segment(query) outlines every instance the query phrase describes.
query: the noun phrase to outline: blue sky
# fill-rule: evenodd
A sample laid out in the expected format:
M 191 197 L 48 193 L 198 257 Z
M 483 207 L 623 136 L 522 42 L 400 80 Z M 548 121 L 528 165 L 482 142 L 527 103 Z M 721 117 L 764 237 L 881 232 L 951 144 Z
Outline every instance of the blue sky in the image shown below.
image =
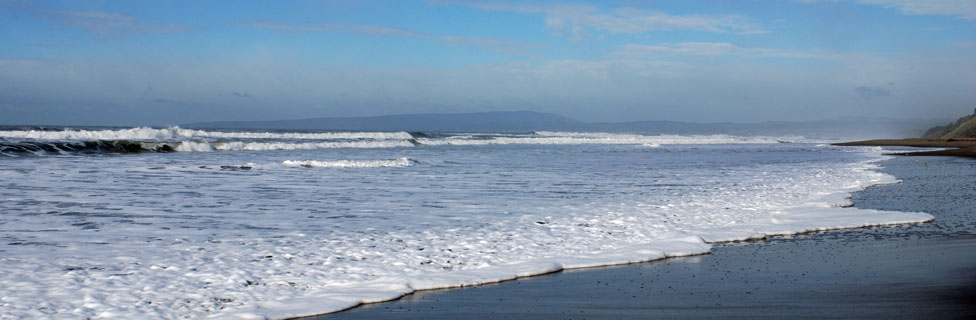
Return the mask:
M 556 113 L 587 121 L 663 120 L 752 122 L 775 120 L 815 120 L 851 116 L 883 116 L 897 118 L 952 118 L 973 111 L 976 97 L 976 0 L 644 1 L 558 2 L 388 1 L 0 1 L 0 124 L 162 125 L 215 120 L 256 120 L 408 113 L 526 110 Z

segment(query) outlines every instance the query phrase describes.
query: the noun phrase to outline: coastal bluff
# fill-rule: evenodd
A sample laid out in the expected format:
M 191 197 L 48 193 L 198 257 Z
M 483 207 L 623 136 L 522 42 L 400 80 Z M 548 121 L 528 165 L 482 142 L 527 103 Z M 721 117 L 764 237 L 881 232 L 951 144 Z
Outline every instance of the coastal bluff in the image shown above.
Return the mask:
M 973 114 L 967 115 L 960 118 L 955 121 L 944 126 L 938 126 L 931 128 L 924 133 L 921 138 L 926 139 L 949 139 L 972 138 L 976 138 L 976 109 Z
M 943 150 L 908 152 L 895 154 L 910 156 L 955 156 L 976 158 L 976 109 L 974 113 L 960 118 L 955 121 L 944 126 L 938 126 L 928 129 L 920 138 L 898 139 L 884 139 L 857 141 L 833 144 L 840 146 L 895 146 L 929 148 L 948 148 Z

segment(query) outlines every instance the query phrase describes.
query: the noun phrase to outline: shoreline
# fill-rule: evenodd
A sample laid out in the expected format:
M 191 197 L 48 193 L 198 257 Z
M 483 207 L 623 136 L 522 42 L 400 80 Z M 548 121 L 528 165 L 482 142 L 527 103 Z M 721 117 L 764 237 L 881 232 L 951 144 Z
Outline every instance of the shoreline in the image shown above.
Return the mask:
M 758 309 L 770 313 L 738 309 L 731 313 L 723 308 L 699 308 L 701 303 L 693 306 L 681 301 L 675 301 L 676 296 L 662 293 L 648 295 L 647 289 L 634 293 L 629 283 L 651 276 L 672 280 L 668 290 L 683 292 L 691 296 L 703 296 L 701 291 L 722 292 L 710 298 L 720 304 L 741 304 L 753 300 L 759 295 L 753 291 L 736 292 L 737 286 L 721 285 L 734 269 L 776 268 L 779 264 L 744 262 L 746 258 L 765 257 L 782 262 L 797 259 L 812 261 L 837 259 L 818 248 L 825 243 L 838 251 L 854 257 L 884 253 L 894 256 L 920 257 L 935 251 L 951 251 L 964 255 L 976 248 L 976 237 L 968 236 L 961 239 L 929 239 L 912 244 L 904 242 L 905 235 L 918 237 L 919 229 L 942 229 L 943 225 L 960 222 L 936 215 L 936 222 L 893 227 L 873 227 L 826 231 L 815 231 L 802 234 L 769 237 L 764 239 L 719 243 L 713 243 L 711 254 L 616 266 L 568 270 L 493 284 L 468 287 L 464 290 L 442 289 L 418 291 L 391 302 L 361 305 L 344 311 L 304 319 L 314 319 L 387 317 L 395 314 L 399 317 L 442 318 L 473 314 L 481 317 L 570 316 L 638 316 L 619 312 L 654 309 L 667 310 L 659 316 L 747 316 L 768 315 L 793 316 L 790 308 L 777 308 L 775 304 Z M 642 294 L 655 299 L 587 313 L 580 301 L 603 301 L 609 303 L 619 300 L 630 300 Z M 864 194 L 892 197 L 882 190 L 903 187 L 907 184 L 873 186 L 852 195 L 856 208 L 876 208 L 878 203 L 865 205 Z M 930 259 L 885 259 L 876 266 L 874 258 L 868 260 L 869 269 L 885 269 L 890 273 L 901 275 L 897 269 L 907 262 L 921 262 L 924 266 Z M 892 316 L 897 314 L 871 309 L 874 314 L 867 314 L 850 308 L 846 315 L 873 317 Z M 517 296 L 538 302 L 521 308 L 514 308 L 505 302 Z M 925 315 L 958 316 L 967 312 L 937 313 L 923 306 L 915 306 L 913 310 Z M 693 288 L 677 286 L 690 280 L 715 277 L 716 284 L 704 283 Z M 773 276 L 759 273 L 754 275 L 751 283 L 776 282 L 779 275 Z M 904 162 L 918 161 L 910 158 L 898 158 L 884 162 L 905 168 Z M 701 271 L 702 265 L 709 263 L 714 267 L 726 266 L 725 272 Z M 968 289 L 962 288 L 964 298 L 976 291 L 976 278 Z M 557 305 L 557 313 L 539 314 L 532 310 L 551 309 L 550 305 Z M 819 262 L 801 268 L 813 274 L 818 273 Z M 817 303 L 806 307 L 810 313 L 806 316 L 825 316 L 816 312 Z M 844 301 L 829 301 L 833 293 L 819 297 L 822 303 L 844 303 Z M 864 295 L 855 288 L 841 285 L 840 289 Z M 665 269 L 649 275 L 644 274 L 643 269 Z M 784 294 L 781 289 L 764 287 L 763 290 Z M 958 158 L 934 158 L 933 161 L 953 162 L 939 159 L 961 159 L 955 161 L 969 161 Z M 860 278 L 872 278 L 870 273 L 861 272 Z M 803 274 L 794 276 L 794 282 L 807 276 Z M 819 283 L 814 283 L 813 290 L 822 290 Z M 941 300 L 935 305 L 944 307 L 948 304 Z M 841 274 L 854 272 L 859 270 L 840 270 Z M 678 273 L 690 278 L 673 278 Z M 913 211 L 889 207 L 880 209 Z M 976 263 L 966 267 L 976 271 Z M 891 304 L 889 300 L 871 303 Z M 778 273 L 788 274 L 790 270 L 779 270 Z M 792 253 L 797 251 L 805 251 L 800 256 Z M 795 300 L 780 303 L 797 304 Z M 899 304 L 909 301 L 895 299 Z M 716 313 L 702 313 L 701 309 Z M 624 279 L 615 282 L 606 279 Z M 823 268 L 834 270 L 832 265 Z M 603 283 L 604 287 L 591 285 Z M 618 292 L 629 292 L 623 296 Z M 909 168 L 919 164 L 909 164 Z
M 969 138 L 951 139 L 934 139 L 908 138 L 906 139 L 883 139 L 867 140 L 837 143 L 831 144 L 837 146 L 868 146 L 891 147 L 933 148 L 949 148 L 942 150 L 887 153 L 891 155 L 916 156 L 943 156 L 972 157 L 976 158 L 976 139 Z
M 810 220 L 810 215 L 801 215 L 796 218 L 804 222 L 800 227 L 787 220 L 782 222 L 782 226 L 749 232 L 738 231 L 711 238 L 707 236 L 693 236 L 689 239 L 681 238 L 659 240 L 626 249 L 622 248 L 608 252 L 612 256 L 618 258 L 609 262 L 595 262 L 586 257 L 577 257 L 533 262 L 522 264 L 537 267 L 542 265 L 546 268 L 533 271 L 502 272 L 504 276 L 498 277 L 497 273 L 488 280 L 477 280 L 464 273 L 461 279 L 448 285 L 432 285 L 427 277 L 422 277 L 417 281 L 408 282 L 404 290 L 394 296 L 375 297 L 352 304 L 345 308 L 306 316 L 299 313 L 285 313 L 285 319 L 305 319 L 342 313 L 370 305 L 391 303 L 420 294 L 465 288 L 474 288 L 524 280 L 530 280 L 540 276 L 584 270 L 653 262 L 689 256 L 709 255 L 713 247 L 729 243 L 750 243 L 780 236 L 794 237 L 799 235 L 829 231 L 837 231 L 871 227 L 881 227 L 932 222 L 933 216 L 918 212 L 866 212 L 860 217 L 824 208 L 818 210 L 816 221 Z M 869 183 L 862 183 L 856 188 L 852 187 L 836 192 L 849 200 L 851 192 L 856 192 L 875 185 L 896 183 L 895 177 L 888 175 L 884 178 L 875 178 Z M 868 172 L 877 170 L 877 165 L 882 159 L 860 161 L 859 164 L 869 164 Z M 850 206 L 838 203 L 831 206 L 835 208 L 846 208 Z M 887 219 L 882 219 L 875 215 L 887 215 Z M 622 257 L 618 252 L 626 252 Z M 281 306 L 276 311 L 281 312 Z

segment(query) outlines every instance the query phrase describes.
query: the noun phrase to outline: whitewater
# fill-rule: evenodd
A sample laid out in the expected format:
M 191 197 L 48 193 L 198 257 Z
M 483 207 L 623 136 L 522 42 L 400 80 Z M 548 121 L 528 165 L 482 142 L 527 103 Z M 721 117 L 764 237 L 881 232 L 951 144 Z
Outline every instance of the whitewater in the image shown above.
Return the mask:
M 712 135 L 659 135 L 574 132 L 471 133 L 194 130 L 178 128 L 7 128 L 0 130 L 0 285 L 0 318 L 202 318 L 239 319 L 283 318 L 335 312 L 361 304 L 395 299 L 417 290 L 475 285 L 576 268 L 636 262 L 708 253 L 712 243 L 821 230 L 925 222 L 933 217 L 924 213 L 852 209 L 849 194 L 871 185 L 898 182 L 894 177 L 876 171 L 883 156 L 878 148 L 837 148 L 809 138 Z

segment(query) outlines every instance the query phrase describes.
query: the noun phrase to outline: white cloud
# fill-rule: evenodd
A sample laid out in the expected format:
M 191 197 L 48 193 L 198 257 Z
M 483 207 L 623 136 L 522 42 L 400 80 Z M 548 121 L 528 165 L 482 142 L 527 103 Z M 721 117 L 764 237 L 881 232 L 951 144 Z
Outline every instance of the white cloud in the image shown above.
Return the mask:
M 753 34 L 767 33 L 760 26 L 743 17 L 735 15 L 710 16 L 704 15 L 673 15 L 661 12 L 629 8 L 622 8 L 609 11 L 601 11 L 597 7 L 589 5 L 554 5 L 544 6 L 513 4 L 490 2 L 462 2 L 456 4 L 488 11 L 498 11 L 522 13 L 546 14 L 546 25 L 558 33 L 564 34 L 566 30 L 576 26 L 612 33 L 623 34 L 638 34 L 656 30 L 691 30 L 718 33 Z
M 330 23 L 324 23 L 312 25 L 299 25 L 267 21 L 257 21 L 246 24 L 250 26 L 280 31 L 295 32 L 347 32 L 375 36 L 392 36 L 428 39 L 450 44 L 470 45 L 484 48 L 488 50 L 500 53 L 519 56 L 531 55 L 526 51 L 531 45 L 520 41 L 490 38 L 457 36 L 449 35 L 437 35 L 400 28 L 386 26 Z
M 626 44 L 622 50 L 611 53 L 611 57 L 628 58 L 653 58 L 663 56 L 688 55 L 727 55 L 751 58 L 778 58 L 801 59 L 840 59 L 842 55 L 831 53 L 811 51 L 804 51 L 770 48 L 742 48 L 729 43 L 721 42 L 682 42 L 684 43 L 647 45 L 635 44 Z
M 546 17 L 546 26 L 556 34 L 562 36 L 568 36 L 571 42 L 580 42 L 586 39 L 587 33 L 585 29 L 581 26 L 570 23 L 561 18 L 555 17 Z
M 911 15 L 940 15 L 955 16 L 970 20 L 976 20 L 976 1 L 970 0 L 855 0 L 858 4 L 874 5 L 878 5 L 890 8 L 895 8 L 904 14 Z M 807 3 L 832 2 L 839 2 L 842 0 L 793 0 L 794 2 Z
M 118 13 L 103 11 L 90 11 L 55 9 L 36 9 L 35 12 L 45 19 L 80 28 L 93 33 L 102 35 L 136 33 L 172 33 L 190 30 L 190 28 L 186 26 L 174 24 L 155 24 L 138 21 L 135 17 L 128 15 Z
M 943 15 L 956 16 L 970 20 L 976 20 L 976 1 L 970 0 L 858 0 L 858 3 L 880 5 L 882 6 L 896 8 L 903 13 L 911 15 Z
M 619 9 L 611 13 L 600 13 L 592 11 L 582 12 L 564 12 L 554 11 L 549 14 L 562 14 L 568 20 L 580 25 L 613 33 L 630 34 L 637 34 L 655 30 L 692 30 L 719 33 L 736 33 L 743 34 L 766 33 L 761 28 L 748 22 L 742 17 L 731 15 L 718 17 L 694 15 L 683 16 L 671 15 L 659 12 L 631 9 Z
M 324 23 L 313 25 L 299 25 L 266 21 L 258 21 L 247 24 L 250 26 L 282 31 L 292 31 L 296 32 L 315 31 L 348 32 L 380 36 L 393 36 L 414 37 L 419 38 L 430 37 L 431 35 L 423 33 L 400 28 L 372 25 L 341 24 L 335 23 Z
M 560 33 L 564 33 L 568 31 L 570 27 L 570 23 L 563 19 L 556 17 L 546 17 L 546 26 L 550 29 L 556 32 Z
M 699 42 L 683 42 L 685 43 L 652 45 L 626 44 L 623 50 L 612 53 L 613 56 L 635 58 L 650 57 L 664 55 L 714 55 L 727 54 L 738 49 L 733 45 L 729 43 Z

